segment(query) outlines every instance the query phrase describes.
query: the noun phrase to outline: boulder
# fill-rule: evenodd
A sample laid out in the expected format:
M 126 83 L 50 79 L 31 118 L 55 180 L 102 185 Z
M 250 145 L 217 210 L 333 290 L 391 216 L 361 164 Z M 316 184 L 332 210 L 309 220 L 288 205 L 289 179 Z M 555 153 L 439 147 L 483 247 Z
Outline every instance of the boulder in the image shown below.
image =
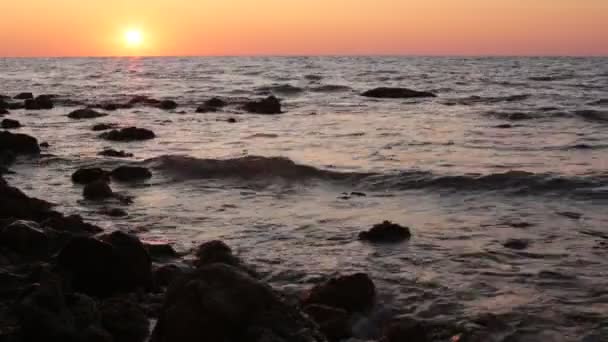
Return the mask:
M 35 110 L 52 109 L 54 106 L 51 96 L 47 95 L 40 95 L 33 99 L 26 99 L 24 105 L 25 109 L 30 110 Z
M 126 158 L 133 157 L 133 153 L 128 153 L 124 151 L 119 151 L 112 149 L 103 149 L 105 150 L 99 152 L 98 155 L 103 156 L 119 158 Z
M 13 129 L 22 127 L 21 123 L 19 121 L 10 119 L 3 119 L 0 124 L 1 128 L 6 129 Z
M 98 112 L 90 108 L 82 108 L 84 109 L 80 109 L 70 112 L 67 116 L 72 119 L 89 119 L 107 116 L 109 114 Z
M 349 313 L 342 309 L 340 309 L 322 305 L 313 304 L 305 307 L 304 312 L 310 316 L 319 326 L 324 335 L 331 341 L 335 341 L 336 342 L 347 339 L 352 336 L 350 317 Z
M 107 182 L 103 180 L 99 180 L 86 184 L 83 190 L 83 198 L 90 200 L 102 200 L 114 197 L 114 193 Z
M 120 298 L 111 298 L 103 302 L 100 307 L 103 328 L 111 334 L 114 342 L 141 342 L 145 341 L 149 334 L 149 322 L 143 310 L 135 303 L 129 300 Z
M 152 173 L 146 168 L 142 167 L 124 166 L 121 166 L 111 171 L 111 177 L 116 180 L 124 182 L 128 182 L 135 181 L 144 180 L 148 179 L 152 177 Z
M 212 341 L 235 342 L 245 341 L 254 342 L 270 341 L 277 342 L 318 342 L 326 341 L 313 322 L 295 308 L 287 304 L 269 286 L 254 279 L 237 269 L 225 264 L 211 264 L 203 267 L 174 281 L 168 289 L 160 316 L 152 335 L 151 342 L 194 341 Z
M 184 274 L 184 271 L 176 265 L 170 264 L 166 265 L 163 265 L 155 269 L 153 273 L 153 277 L 155 286 L 160 287 L 167 287 L 180 276 Z
M 158 103 L 158 108 L 165 110 L 172 110 L 177 108 L 178 106 L 178 105 L 175 101 L 169 100 L 163 100 Z
M 24 134 L 17 134 L 6 131 L 0 131 L 0 153 L 8 151 L 17 155 L 24 154 L 40 154 L 40 149 L 37 139 L 28 135 Z
M 389 221 L 384 221 L 383 223 L 374 225 L 370 230 L 359 233 L 359 239 L 365 241 L 380 243 L 385 243 L 400 242 L 405 240 L 410 239 L 411 235 L 409 228 L 400 226 Z
M 144 245 L 136 236 L 119 231 L 116 231 L 108 235 L 102 237 L 101 239 L 112 246 L 117 266 L 113 271 L 113 276 L 118 286 L 118 289 L 124 292 L 129 292 L 139 288 L 149 290 L 152 285 L 152 264 L 151 259 Z
M 16 221 L 0 229 L 0 245 L 10 249 L 22 255 L 31 257 L 46 256 L 49 251 L 49 237 L 40 228 L 36 222 L 24 221 Z
M 431 336 L 431 331 L 425 324 L 411 320 L 409 320 L 402 322 L 391 323 L 385 330 L 381 339 L 380 342 L 401 342 L 405 341 L 428 342 L 434 341 Z
M 113 130 L 109 132 L 104 132 L 99 136 L 103 139 L 114 141 L 138 141 L 145 140 L 154 139 L 156 136 L 153 131 L 146 129 L 134 127 L 130 127 L 117 130 Z
M 230 118 L 226 120 L 228 121 L 226 122 L 231 123 L 235 123 L 238 121 L 234 118 Z
M 274 96 L 270 96 L 264 99 L 256 101 L 252 101 L 245 103 L 244 108 L 247 112 L 259 114 L 280 114 L 282 113 L 280 100 Z
M 114 129 L 118 127 L 118 125 L 113 123 L 100 123 L 95 125 L 90 129 L 93 131 L 102 131 Z
M 72 174 L 71 178 L 74 183 L 81 184 L 88 184 L 100 180 L 107 181 L 110 173 L 100 168 L 81 168 Z
M 128 213 L 122 209 L 118 208 L 105 208 L 99 211 L 100 214 L 112 217 L 123 217 L 128 216 Z
M 215 263 L 222 263 L 238 267 L 240 267 L 241 263 L 239 259 L 232 254 L 231 248 L 222 241 L 214 240 L 202 244 L 198 247 L 195 254 L 196 255 L 195 266 L 200 267 Z
M 11 113 L 5 108 L 1 107 L 0 107 L 0 115 L 6 115 Z
M 175 258 L 179 256 L 175 250 L 170 244 L 161 242 L 145 241 L 144 245 L 149 255 L 154 259 L 160 259 Z
M 524 249 L 528 248 L 529 244 L 530 244 L 529 240 L 521 239 L 509 239 L 503 243 L 503 246 L 510 249 L 519 250 L 524 250 Z
M 103 229 L 99 227 L 84 221 L 81 216 L 77 215 L 64 216 L 62 215 L 57 215 L 45 220 L 40 224 L 44 227 L 48 227 L 58 231 L 64 232 L 68 232 L 72 234 L 81 235 L 97 234 L 103 231 Z
M 43 200 L 27 196 L 21 191 L 2 182 L 0 182 L 0 219 L 5 218 L 9 218 L 27 220 L 32 220 L 38 222 L 57 215 L 59 214 L 51 210 L 52 204 Z
M 303 300 L 304 305 L 318 304 L 345 310 L 350 313 L 359 312 L 368 312 L 372 307 L 375 300 L 375 286 L 371 279 L 365 273 L 357 273 L 355 274 L 333 278 L 326 282 L 318 285 L 310 289 Z
M 24 92 L 19 94 L 15 96 L 14 95 L 14 99 L 22 100 L 33 99 L 34 97 L 33 93 L 29 92 Z
M 405 88 L 380 87 L 365 92 L 360 95 L 365 97 L 382 98 L 415 98 L 432 97 L 436 97 L 436 95 L 430 92 L 421 91 L 417 91 Z
M 226 102 L 218 98 L 213 98 L 204 102 L 204 104 L 198 107 L 196 110 L 197 114 L 198 113 L 217 112 L 220 109 L 226 106 L 227 104 Z

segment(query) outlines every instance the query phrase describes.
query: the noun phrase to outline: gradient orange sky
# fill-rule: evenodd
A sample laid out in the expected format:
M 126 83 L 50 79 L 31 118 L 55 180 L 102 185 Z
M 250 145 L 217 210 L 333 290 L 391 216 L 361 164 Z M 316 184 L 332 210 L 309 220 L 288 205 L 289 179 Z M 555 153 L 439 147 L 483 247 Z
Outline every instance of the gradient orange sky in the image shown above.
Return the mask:
M 126 55 L 364 55 L 370 54 L 443 55 L 608 55 L 608 0 L 102 0 L 0 0 L 0 56 L 103 56 Z M 142 46 L 130 49 L 124 42 L 124 32 L 132 28 L 141 29 L 145 40 Z

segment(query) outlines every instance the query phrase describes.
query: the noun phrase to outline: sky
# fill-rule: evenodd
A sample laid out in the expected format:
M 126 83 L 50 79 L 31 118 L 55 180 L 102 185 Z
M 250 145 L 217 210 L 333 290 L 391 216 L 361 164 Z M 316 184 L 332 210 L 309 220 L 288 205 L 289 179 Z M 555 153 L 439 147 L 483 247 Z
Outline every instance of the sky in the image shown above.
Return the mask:
M 0 0 L 0 56 L 106 56 L 129 55 L 177 56 L 186 55 L 483 55 L 584 55 L 608 56 L 608 0 L 85 0 Z M 138 31 L 142 38 L 141 44 L 126 43 L 126 31 Z

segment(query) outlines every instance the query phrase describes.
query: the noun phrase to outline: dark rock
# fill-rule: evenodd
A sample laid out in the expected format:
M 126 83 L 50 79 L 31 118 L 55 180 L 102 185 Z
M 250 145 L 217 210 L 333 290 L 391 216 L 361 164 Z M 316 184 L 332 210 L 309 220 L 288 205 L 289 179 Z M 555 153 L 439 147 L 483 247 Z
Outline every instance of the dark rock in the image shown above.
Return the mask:
M 99 212 L 100 214 L 112 217 L 123 217 L 128 216 L 128 213 L 125 211 L 119 208 L 104 208 Z
M 103 131 L 113 129 L 114 129 L 119 125 L 112 123 L 100 123 L 95 125 L 90 129 L 93 131 Z
M 374 225 L 369 231 L 361 232 L 358 239 L 366 241 L 382 243 L 396 242 L 400 242 L 409 239 L 411 235 L 409 228 L 400 226 L 389 221 L 384 221 L 383 223 Z
M 175 249 L 171 245 L 167 243 L 157 242 L 151 242 L 150 241 L 143 243 L 149 255 L 154 259 L 158 259 L 175 258 L 179 256 Z
M 583 215 L 579 213 L 573 212 L 559 212 L 558 215 L 575 220 L 577 220 L 581 219 Z
M 133 157 L 133 153 L 128 153 L 124 151 L 119 151 L 112 149 L 106 149 L 98 153 L 98 155 L 110 157 L 121 158 L 126 158 Z
M 19 121 L 10 119 L 3 119 L 0 124 L 0 126 L 4 129 L 13 129 L 22 127 L 21 123 Z
M 74 119 L 89 119 L 107 116 L 109 114 L 103 113 L 101 113 L 89 108 L 83 108 L 85 109 L 80 109 L 73 111 L 67 115 L 69 116 L 67 117 Z
M 34 97 L 33 93 L 29 92 L 24 92 L 19 94 L 15 96 L 14 95 L 14 99 L 25 100 L 29 99 L 33 99 Z
M 39 95 L 39 96 L 33 99 L 26 99 L 24 105 L 26 110 L 35 110 L 52 109 L 54 106 L 51 96 L 47 95 Z
M 103 180 L 98 180 L 93 182 L 86 184 L 83 190 L 83 198 L 90 200 L 103 200 L 109 198 L 114 197 L 114 193 L 107 182 Z
M 203 106 L 198 106 L 196 109 L 196 113 L 213 113 L 218 111 L 220 109 L 217 107 L 212 107 L 201 105 Z
M 111 177 L 116 180 L 124 182 L 128 182 L 148 179 L 152 177 L 152 173 L 146 168 L 142 167 L 124 166 L 121 166 L 111 171 Z
M 217 240 L 213 240 L 202 244 L 197 248 L 196 255 L 195 265 L 200 267 L 215 263 L 222 263 L 234 266 L 239 267 L 241 263 L 239 259 L 232 254 L 231 248 L 222 241 Z
M 365 312 L 371 309 L 375 300 L 375 286 L 371 279 L 364 273 L 359 273 L 355 274 L 333 278 L 326 282 L 312 288 L 307 294 L 303 301 L 304 305 L 318 304 L 343 309 L 350 313 L 357 312 Z
M 44 227 L 48 227 L 58 231 L 68 232 L 72 234 L 94 234 L 99 233 L 103 231 L 103 229 L 97 226 L 91 224 L 84 221 L 81 216 L 77 215 L 65 216 L 60 215 L 44 220 L 41 225 Z
M 149 333 L 149 322 L 143 310 L 135 303 L 126 299 L 112 298 L 103 302 L 100 307 L 103 327 L 112 335 L 114 342 L 141 342 L 145 341 Z
M 177 108 L 178 106 L 178 105 L 175 101 L 169 100 L 163 100 L 158 103 L 158 107 L 161 109 L 166 110 L 172 110 Z
M 519 250 L 523 250 L 529 247 L 529 242 L 528 240 L 518 239 L 510 239 L 503 243 L 504 248 L 505 247 L 510 249 Z
M 513 125 L 509 124 L 501 124 L 494 127 L 502 129 L 508 129 L 513 127 Z
M 97 303 L 91 298 L 82 294 L 75 293 L 65 296 L 66 305 L 73 316 L 76 330 L 83 331 L 94 325 L 99 326 L 101 322 L 101 316 L 98 310 Z
M 279 99 L 273 96 L 270 96 L 266 98 L 258 101 L 252 101 L 245 103 L 244 108 L 247 112 L 259 114 L 278 114 L 282 113 L 281 108 L 281 103 Z
M 41 142 L 39 145 L 40 148 L 49 148 L 50 146 L 48 142 Z
M 431 336 L 430 329 L 425 325 L 419 322 L 407 320 L 409 321 L 393 323 L 385 330 L 384 335 L 379 342 L 402 342 L 407 341 L 426 342 L 430 342 L 434 341 Z
M 23 192 L 16 188 L 0 183 L 0 218 L 10 218 L 28 220 L 32 220 L 38 222 L 54 215 L 59 215 L 56 213 L 51 210 L 52 204 L 43 200 L 27 196 Z
M 136 236 L 119 231 L 115 231 L 109 235 L 102 237 L 102 240 L 112 245 L 116 261 L 118 265 L 113 270 L 115 281 L 119 285 L 117 289 L 127 292 L 140 288 L 147 290 L 151 289 L 152 283 L 151 259 L 144 245 Z
M 6 115 L 11 113 L 6 109 L 1 107 L 0 107 L 0 115 Z
M 156 136 L 153 132 L 147 129 L 140 128 L 134 127 L 130 127 L 117 130 L 113 130 L 109 132 L 101 133 L 100 137 L 107 140 L 116 141 L 136 141 L 147 140 L 155 138 Z
M 129 102 L 128 104 L 132 106 L 133 105 L 137 105 L 141 104 L 151 106 L 158 106 L 161 102 L 162 101 L 145 96 L 137 95 L 139 96 L 134 96 Z
M 16 221 L 11 224 L 4 227 L 0 230 L 0 245 L 1 245 L 23 255 L 36 257 L 39 256 L 47 256 L 49 249 L 49 238 L 40 228 L 36 222 L 20 221 Z
M 268 286 L 252 278 L 235 268 L 224 264 L 214 264 L 200 268 L 192 273 L 179 278 L 168 289 L 158 322 L 152 335 L 151 342 L 198 341 L 216 341 L 235 342 L 239 341 L 262 342 L 270 341 L 277 342 L 321 342 L 325 340 L 314 324 L 293 307 L 287 304 Z
M 380 87 L 365 92 L 360 95 L 365 97 L 382 98 L 414 98 L 433 97 L 437 96 L 431 92 L 417 91 L 405 88 L 400 88 Z
M 0 134 L 0 153 L 7 151 L 11 152 L 18 155 L 21 154 L 40 154 L 40 148 L 37 139 L 25 134 L 17 134 L 5 131 L 1 131 Z
M 218 98 L 213 98 L 206 101 L 205 101 L 204 105 L 208 107 L 213 107 L 218 108 L 225 107 L 227 104 L 228 103 Z
M 331 341 L 340 341 L 348 338 L 352 336 L 350 320 L 350 315 L 344 310 L 326 306 L 313 304 L 304 308 L 304 312 L 308 314 L 319 326 L 324 335 Z
M 179 277 L 184 274 L 184 271 L 176 265 L 169 264 L 167 265 L 163 265 L 155 269 L 153 273 L 154 281 L 155 285 L 159 287 L 166 287 L 168 286 Z
M 109 172 L 105 171 L 100 168 L 83 168 L 78 170 L 73 174 L 71 178 L 74 183 L 81 184 L 88 184 L 99 180 L 108 181 Z
M 226 122 L 231 123 L 235 123 L 238 121 L 234 118 L 230 118 L 226 120 L 228 121 Z

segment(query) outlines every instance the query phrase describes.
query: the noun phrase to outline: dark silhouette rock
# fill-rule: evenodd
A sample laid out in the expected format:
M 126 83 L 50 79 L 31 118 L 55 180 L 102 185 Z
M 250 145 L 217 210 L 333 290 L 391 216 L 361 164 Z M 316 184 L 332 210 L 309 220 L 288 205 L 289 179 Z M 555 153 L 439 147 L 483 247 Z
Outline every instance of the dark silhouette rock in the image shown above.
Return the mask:
M 528 240 L 520 239 L 510 239 L 503 243 L 504 248 L 505 247 L 510 249 L 519 250 L 523 250 L 529 247 L 529 242 Z
M 17 155 L 24 154 L 40 154 L 40 148 L 37 139 L 28 135 L 22 134 L 17 134 L 5 131 L 1 131 L 0 134 L 0 153 L 7 152 L 7 151 L 13 153 Z
M 149 334 L 149 322 L 143 310 L 135 303 L 126 299 L 116 298 L 112 298 L 103 302 L 100 306 L 103 327 L 112 335 L 114 342 L 141 342 L 145 341 Z
M 437 96 L 431 92 L 417 91 L 405 88 L 380 87 L 365 92 L 360 95 L 365 97 L 382 98 L 414 98 L 433 97 Z
M 3 119 L 0 124 L 0 126 L 4 129 L 13 129 L 22 127 L 21 123 L 19 121 L 10 119 Z
M 513 127 L 513 125 L 509 124 L 500 124 L 494 127 L 502 129 L 508 129 Z
M 103 180 L 99 180 L 86 184 L 83 190 L 83 197 L 86 199 L 96 201 L 102 200 L 114 197 L 114 194 L 111 188 L 107 182 Z
M 39 145 L 40 148 L 49 148 L 50 146 L 48 142 L 41 142 Z
M 158 108 L 165 110 L 172 110 L 177 108 L 178 106 L 178 105 L 175 101 L 169 100 L 163 100 L 158 103 Z
M 279 99 L 273 96 L 270 96 L 264 99 L 256 101 L 252 101 L 245 103 L 244 108 L 247 112 L 259 114 L 278 114 L 282 113 L 281 108 L 281 103 Z
M 304 312 L 310 316 L 319 326 L 324 335 L 331 341 L 339 341 L 344 340 L 352 336 L 350 320 L 350 315 L 345 310 L 321 305 L 314 304 L 305 307 Z
M 49 238 L 40 228 L 37 223 L 28 221 L 16 221 L 4 227 L 0 231 L 0 245 L 26 256 L 46 256 L 49 250 Z
M 133 153 L 128 153 L 124 151 L 119 151 L 112 149 L 106 149 L 98 153 L 98 155 L 110 157 L 121 158 L 126 158 L 133 157 Z
M 81 184 L 88 184 L 100 180 L 107 181 L 110 173 L 100 168 L 83 168 L 78 170 L 72 174 L 71 178 L 74 183 Z
M 112 245 L 114 253 L 118 266 L 113 269 L 114 277 L 119 289 L 124 292 L 129 292 L 139 288 L 149 290 L 152 285 L 152 266 L 151 259 L 144 245 L 136 236 L 119 231 L 116 231 L 101 238 L 104 241 Z
M 97 226 L 91 224 L 84 221 L 81 216 L 77 215 L 73 215 L 67 216 L 59 215 L 47 219 L 42 222 L 41 226 L 52 228 L 57 231 L 63 231 L 68 232 L 72 234 L 86 234 L 84 235 L 100 233 L 104 230 Z
M 14 95 L 14 99 L 25 100 L 29 99 L 33 99 L 34 97 L 33 93 L 29 92 L 24 92 L 19 94 L 15 96 Z
M 107 116 L 109 114 L 98 112 L 90 108 L 82 108 L 84 109 L 80 109 L 70 112 L 68 115 L 69 118 L 74 119 L 89 119 Z
M 166 287 L 168 286 L 179 277 L 183 275 L 184 271 L 176 265 L 170 264 L 166 265 L 163 265 L 155 269 L 153 273 L 154 282 L 157 287 Z
M 102 123 L 94 125 L 91 129 L 93 131 L 103 131 L 117 128 L 118 125 L 117 124 L 109 123 Z
M 42 110 L 46 109 L 46 110 L 54 108 L 54 105 L 51 96 L 47 95 L 40 95 L 33 99 L 26 99 L 24 105 L 25 109 L 30 110 Z
M 226 106 L 227 104 L 226 102 L 218 98 L 213 98 L 204 102 L 204 104 L 198 107 L 196 110 L 197 114 L 198 113 L 217 112 L 220 109 Z
M 314 324 L 292 306 L 287 304 L 268 286 L 252 278 L 235 268 L 224 264 L 213 264 L 198 269 L 192 273 L 178 278 L 168 289 L 158 322 L 152 335 L 151 342 L 196 341 L 216 341 L 235 342 L 240 341 L 261 342 L 265 341 L 288 342 L 320 342 L 325 340 Z
M 374 303 L 375 297 L 375 286 L 371 279 L 364 273 L 359 273 L 355 274 L 333 278 L 326 282 L 314 287 L 308 292 L 303 301 L 304 305 L 318 304 L 345 310 L 350 313 L 359 312 L 365 312 L 371 309 Z
M 150 256 L 154 259 L 162 259 L 175 258 L 179 256 L 175 249 L 171 245 L 167 243 L 157 242 L 145 242 L 144 245 Z
M 226 122 L 231 123 L 235 123 L 238 121 L 234 118 L 230 118 L 226 120 L 228 121 Z
M 0 182 L 0 218 L 10 218 L 26 220 L 32 220 L 38 222 L 54 215 L 58 215 L 58 213 L 51 211 L 52 204 L 43 200 L 27 196 L 20 190 L 16 188 L 8 186 L 5 182 Z
M 380 342 L 402 342 L 406 341 L 427 342 L 436 341 L 432 338 L 430 328 L 422 323 L 408 320 L 403 322 L 397 322 L 392 324 L 386 329 Z
M 233 255 L 231 248 L 222 241 L 217 240 L 213 240 L 202 244 L 198 247 L 195 254 L 196 256 L 195 265 L 200 267 L 215 263 L 222 263 L 238 267 L 242 264 L 239 259 Z
M 113 130 L 109 132 L 104 132 L 99 136 L 103 139 L 114 141 L 137 141 L 153 139 L 157 136 L 151 130 L 140 128 L 134 127 L 130 127 L 117 130 Z
M 143 167 L 125 166 L 121 166 L 111 171 L 111 177 L 116 180 L 124 182 L 139 181 L 148 179 L 152 177 L 152 173 L 148 169 Z
M 138 95 L 139 96 L 135 96 L 127 103 L 131 106 L 136 105 L 141 105 L 154 106 L 158 106 L 162 102 L 158 100 L 146 96 Z
M 119 208 L 105 208 L 101 210 L 100 209 L 99 213 L 110 217 L 123 217 L 128 216 L 128 213 L 125 211 Z
M 361 232 L 358 239 L 366 241 L 381 243 L 400 242 L 409 239 L 411 235 L 409 228 L 400 226 L 389 221 L 384 221 L 383 223 L 374 225 L 369 231 Z
M 11 113 L 5 108 L 0 107 L 0 115 L 7 115 Z

